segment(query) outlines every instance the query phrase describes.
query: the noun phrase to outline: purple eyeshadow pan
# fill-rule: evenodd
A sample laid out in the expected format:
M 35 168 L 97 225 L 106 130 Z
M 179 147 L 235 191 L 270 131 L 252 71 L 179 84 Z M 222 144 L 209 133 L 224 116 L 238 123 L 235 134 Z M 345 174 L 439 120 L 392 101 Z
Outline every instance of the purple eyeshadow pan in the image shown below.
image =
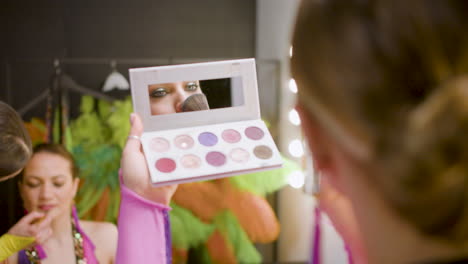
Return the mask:
M 211 151 L 213 152 L 209 152 L 206 156 L 206 161 L 211 165 L 217 167 L 224 165 L 226 162 L 226 157 L 223 153 L 215 151 Z
M 162 158 L 158 160 L 157 160 L 155 164 L 156 169 L 164 173 L 169 173 L 175 170 L 176 169 L 176 165 L 175 161 L 169 158 Z
M 222 135 L 223 140 L 229 143 L 236 143 L 240 141 L 241 137 L 240 133 L 237 131 L 233 129 L 228 129 L 223 131 L 221 137 Z
M 217 136 L 214 134 L 210 132 L 202 132 L 198 137 L 199 143 L 205 146 L 213 146 L 217 144 L 218 140 Z
M 257 127 L 252 126 L 245 129 L 245 135 L 249 138 L 253 140 L 260 140 L 262 137 L 263 139 L 264 134 L 263 130 Z

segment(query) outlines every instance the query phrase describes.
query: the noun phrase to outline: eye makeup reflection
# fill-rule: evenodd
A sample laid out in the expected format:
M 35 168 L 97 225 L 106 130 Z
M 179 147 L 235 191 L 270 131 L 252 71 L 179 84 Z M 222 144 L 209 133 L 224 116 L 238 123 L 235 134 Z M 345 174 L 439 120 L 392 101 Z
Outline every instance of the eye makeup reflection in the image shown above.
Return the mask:
M 160 87 L 158 88 L 157 88 L 153 90 L 151 90 L 150 95 L 150 97 L 154 98 L 158 98 L 163 97 L 168 93 L 166 89 L 167 88 Z
M 153 98 L 161 98 L 171 93 L 176 89 L 179 84 L 171 83 L 167 84 L 162 84 L 150 85 L 149 97 Z M 185 82 L 180 84 L 183 89 L 188 92 L 194 92 L 198 90 L 199 88 L 199 84 L 195 81 L 188 81 L 190 82 Z
M 185 90 L 188 91 L 196 91 L 198 88 L 199 87 L 197 83 L 195 82 L 188 82 L 185 87 Z

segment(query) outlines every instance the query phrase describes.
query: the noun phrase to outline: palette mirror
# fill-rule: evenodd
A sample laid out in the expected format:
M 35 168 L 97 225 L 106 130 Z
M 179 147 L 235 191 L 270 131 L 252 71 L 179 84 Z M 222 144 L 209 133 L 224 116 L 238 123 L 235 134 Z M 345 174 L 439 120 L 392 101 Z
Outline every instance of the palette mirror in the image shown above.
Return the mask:
M 228 78 L 223 78 L 199 80 L 187 80 L 165 83 L 153 83 L 148 85 L 148 97 L 151 115 L 171 114 L 174 113 L 213 109 L 241 106 L 244 104 L 244 98 L 241 75 Z
M 141 116 L 144 127 L 141 142 L 153 185 L 160 186 L 169 184 L 212 179 L 280 167 L 282 163 L 282 159 L 265 123 L 260 119 L 255 63 L 255 59 L 239 59 L 241 60 L 221 61 L 130 69 L 130 76 L 134 109 Z
M 156 131 L 231 122 L 256 119 L 260 119 L 260 111 L 258 101 L 257 84 L 254 58 L 236 60 L 174 65 L 130 69 L 130 76 L 133 106 L 142 119 L 145 132 Z M 197 108 L 188 102 L 206 100 L 206 106 Z M 182 95 L 174 93 L 177 86 L 179 91 L 183 91 Z

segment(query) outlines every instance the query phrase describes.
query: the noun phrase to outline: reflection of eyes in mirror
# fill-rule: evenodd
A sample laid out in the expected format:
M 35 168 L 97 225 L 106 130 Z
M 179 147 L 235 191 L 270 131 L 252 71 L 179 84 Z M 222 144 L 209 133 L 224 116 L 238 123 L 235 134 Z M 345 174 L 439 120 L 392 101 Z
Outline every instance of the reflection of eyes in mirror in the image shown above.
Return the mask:
M 153 84 L 148 85 L 148 91 L 150 102 L 151 114 L 154 115 L 169 114 L 183 111 L 182 110 L 182 103 L 190 96 L 194 94 L 201 93 L 200 85 L 198 81 L 182 81 L 178 82 L 169 83 Z
M 221 108 L 244 105 L 241 76 L 232 78 L 223 78 L 221 79 L 181 81 L 169 83 L 153 84 L 148 85 L 148 93 L 150 102 L 151 114 L 154 115 L 168 114 L 182 112 Z M 192 107 L 195 103 L 197 106 Z

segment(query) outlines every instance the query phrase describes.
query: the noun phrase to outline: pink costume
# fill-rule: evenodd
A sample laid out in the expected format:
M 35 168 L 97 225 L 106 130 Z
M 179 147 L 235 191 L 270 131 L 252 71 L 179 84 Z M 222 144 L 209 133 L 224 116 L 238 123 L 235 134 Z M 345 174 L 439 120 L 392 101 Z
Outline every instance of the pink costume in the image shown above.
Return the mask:
M 155 264 L 164 264 L 172 262 L 171 251 L 171 247 L 170 226 L 168 213 L 170 208 L 164 205 L 150 201 L 140 196 L 125 186 L 122 182 L 122 177 L 120 177 L 121 183 L 121 199 L 118 223 L 118 244 L 116 260 L 116 264 L 148 263 Z

